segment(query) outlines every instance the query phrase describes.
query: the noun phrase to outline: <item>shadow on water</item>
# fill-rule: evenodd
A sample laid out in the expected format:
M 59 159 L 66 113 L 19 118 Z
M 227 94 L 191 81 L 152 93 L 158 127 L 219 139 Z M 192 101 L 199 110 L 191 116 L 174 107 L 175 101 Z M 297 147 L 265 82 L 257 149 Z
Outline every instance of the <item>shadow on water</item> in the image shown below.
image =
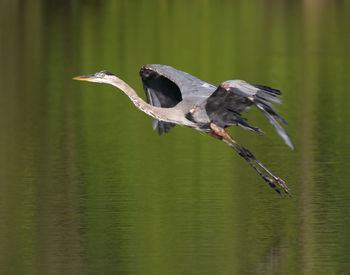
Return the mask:
M 348 78 L 349 42 L 347 27 L 349 23 L 349 4 L 344 1 L 263 1 L 256 3 L 245 1 L 93 1 L 48 2 L 36 0 L 29 3 L 22 1 L 1 1 L 0 6 L 0 63 L 0 128 L 0 274 L 112 274 L 121 273 L 144 274 L 322 274 L 347 273 L 349 269 L 350 192 L 348 163 L 350 146 Z M 126 96 L 109 86 L 72 82 L 72 76 L 108 69 L 122 78 L 143 95 L 138 69 L 147 62 L 168 64 L 216 84 L 228 79 L 241 79 L 282 89 L 284 103 L 278 108 L 289 123 L 287 129 L 296 145 L 296 152 L 289 151 L 259 111 L 251 109 L 247 115 L 251 124 L 261 127 L 266 134 L 260 137 L 240 129 L 231 129 L 230 133 L 257 156 L 267 167 L 286 180 L 293 193 L 293 199 L 281 199 L 236 155 L 218 141 L 184 127 L 176 127 L 165 136 L 159 136 L 151 130 L 151 119 L 135 108 Z

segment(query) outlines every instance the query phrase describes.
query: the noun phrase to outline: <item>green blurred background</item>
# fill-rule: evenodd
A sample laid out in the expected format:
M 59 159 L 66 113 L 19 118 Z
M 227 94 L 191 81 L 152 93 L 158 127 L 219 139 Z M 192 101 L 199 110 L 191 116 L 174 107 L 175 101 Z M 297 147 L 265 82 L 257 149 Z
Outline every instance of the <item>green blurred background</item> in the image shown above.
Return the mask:
M 1 0 L 0 6 L 0 274 L 350 274 L 350 190 L 349 175 L 350 134 L 349 51 L 350 1 L 285 1 L 269 0 L 261 1 L 195 0 L 85 1 Z M 177 126 L 166 135 L 160 136 L 151 129 L 152 119 L 136 109 L 126 96 L 112 86 L 75 82 L 71 77 L 107 69 L 124 79 L 145 98 L 138 72 L 141 66 L 150 63 L 167 64 L 216 84 L 228 79 L 243 79 L 252 83 L 268 85 L 282 90 L 284 103 L 278 107 L 282 115 L 289 123 L 287 129 L 297 148 L 292 152 L 278 136 L 263 115 L 253 108 L 246 114 L 250 123 L 263 129 L 266 134 L 262 137 L 238 128 L 230 129 L 231 134 L 277 175 L 285 179 L 293 194 L 292 199 L 282 199 L 236 154 L 221 142 L 187 128 Z

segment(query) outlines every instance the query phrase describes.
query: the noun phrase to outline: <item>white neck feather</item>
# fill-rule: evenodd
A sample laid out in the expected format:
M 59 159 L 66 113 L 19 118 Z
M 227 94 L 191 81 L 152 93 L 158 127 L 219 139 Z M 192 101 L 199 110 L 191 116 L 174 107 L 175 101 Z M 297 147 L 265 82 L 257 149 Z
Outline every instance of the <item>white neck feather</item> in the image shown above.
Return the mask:
M 137 94 L 134 89 L 130 87 L 127 83 L 115 76 L 114 75 L 113 80 L 110 84 L 116 87 L 121 90 L 127 95 L 137 108 L 156 119 L 163 121 L 172 123 L 185 125 L 193 123 L 188 121 L 181 110 L 177 110 L 176 108 L 161 108 L 153 106 L 147 103 L 141 98 Z

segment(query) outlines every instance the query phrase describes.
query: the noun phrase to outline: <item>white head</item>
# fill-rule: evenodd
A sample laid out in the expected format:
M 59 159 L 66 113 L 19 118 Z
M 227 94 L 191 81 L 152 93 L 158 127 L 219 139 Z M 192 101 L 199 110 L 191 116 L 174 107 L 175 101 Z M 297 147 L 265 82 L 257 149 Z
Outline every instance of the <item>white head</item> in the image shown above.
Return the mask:
M 111 84 L 116 78 L 116 76 L 109 72 L 105 70 L 104 70 L 94 74 L 78 76 L 73 78 L 74 80 L 87 81 L 91 82 L 104 83 Z

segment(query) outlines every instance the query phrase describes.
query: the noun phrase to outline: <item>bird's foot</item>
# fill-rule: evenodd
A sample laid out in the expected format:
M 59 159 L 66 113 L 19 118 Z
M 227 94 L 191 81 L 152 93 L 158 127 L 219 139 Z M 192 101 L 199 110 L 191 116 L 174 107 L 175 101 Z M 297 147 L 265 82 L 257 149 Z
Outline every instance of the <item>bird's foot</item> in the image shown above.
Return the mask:
M 242 146 L 240 148 L 241 150 L 240 155 L 244 157 L 248 157 L 256 162 L 269 176 L 265 176 L 264 178 L 269 184 L 272 187 L 276 190 L 273 186 L 274 186 L 279 190 L 277 186 L 278 186 L 289 196 L 291 196 L 289 189 L 286 184 L 284 180 L 276 176 L 271 172 L 258 160 L 255 157 L 250 151 Z
M 269 184 L 272 187 L 279 193 L 282 195 L 282 194 L 278 188 L 277 186 L 278 186 L 289 196 L 291 196 L 289 189 L 285 183 L 285 181 L 278 177 L 273 176 L 275 177 L 271 178 L 272 177 L 266 177 L 265 179 Z M 278 191 L 276 189 L 277 187 Z
M 270 186 L 271 187 L 278 193 L 282 196 L 283 196 L 283 194 L 280 189 L 280 188 L 289 196 L 291 196 L 289 189 L 285 183 L 285 181 L 280 178 L 276 176 L 271 172 L 258 160 L 255 157 L 250 151 L 242 146 L 239 146 L 239 154 L 248 161 L 249 164 L 263 177 L 265 181 L 267 181 Z M 252 160 L 253 161 L 265 171 L 268 175 L 268 176 L 254 165 L 251 161 Z
M 278 193 L 282 196 L 281 188 L 287 195 L 291 196 L 288 188 L 285 183 L 285 181 L 271 173 L 250 151 L 239 144 L 222 128 L 211 122 L 210 126 L 212 130 L 207 133 L 216 138 L 221 140 L 233 149 L 250 164 L 261 177 Z

